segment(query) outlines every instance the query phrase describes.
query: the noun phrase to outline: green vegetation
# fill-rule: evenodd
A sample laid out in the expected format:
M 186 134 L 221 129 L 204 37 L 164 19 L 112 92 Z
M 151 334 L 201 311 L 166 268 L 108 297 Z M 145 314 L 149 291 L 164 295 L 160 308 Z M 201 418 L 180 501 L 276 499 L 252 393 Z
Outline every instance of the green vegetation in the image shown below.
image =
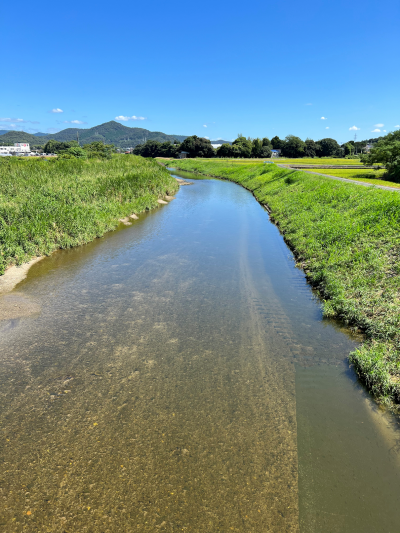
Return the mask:
M 49 161 L 37 159 L 1 158 L 0 166 L 0 275 L 11 264 L 20 264 L 35 256 L 49 254 L 57 248 L 66 248 L 88 242 L 115 228 L 119 224 L 117 219 L 158 206 L 157 199 L 168 194 L 173 194 L 178 188 L 176 180 L 156 162 L 133 156 L 118 155 L 108 159 L 54 159 Z
M 306 172 L 316 172 L 320 174 L 324 174 L 332 176 L 355 180 L 373 184 L 378 185 L 382 185 L 392 187 L 400 187 L 400 184 L 382 179 L 379 179 L 386 177 L 386 170 L 384 169 L 375 170 L 371 169 L 322 169 L 317 168 L 313 170 L 303 170 Z
M 391 180 L 400 182 L 400 130 L 393 133 L 390 133 L 378 141 L 378 142 L 371 150 L 369 154 L 363 156 L 362 160 L 365 165 L 380 163 L 385 165 L 387 173 Z
M 281 157 L 275 162 L 286 164 L 317 165 L 362 165 L 360 159 L 332 158 L 327 157 L 323 157 L 307 158 L 309 157 L 301 158 L 287 158 Z
M 291 169 L 280 168 L 275 165 L 251 164 L 238 164 L 222 161 L 180 160 L 169 163 L 173 166 L 207 175 L 212 175 L 233 181 L 252 191 L 261 204 L 267 204 L 286 241 L 294 251 L 298 263 L 305 271 L 310 282 L 318 288 L 324 301 L 324 315 L 342 320 L 354 329 L 364 331 L 365 343 L 350 356 L 350 360 L 369 387 L 380 400 L 387 403 L 400 402 L 400 235 L 400 194 L 373 188 L 366 188 Z

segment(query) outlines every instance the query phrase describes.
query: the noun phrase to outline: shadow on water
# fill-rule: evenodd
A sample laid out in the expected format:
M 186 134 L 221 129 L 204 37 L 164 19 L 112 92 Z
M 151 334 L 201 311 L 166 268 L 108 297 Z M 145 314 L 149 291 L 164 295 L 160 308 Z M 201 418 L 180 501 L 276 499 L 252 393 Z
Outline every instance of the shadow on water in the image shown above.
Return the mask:
M 242 187 L 217 180 L 194 180 L 192 174 L 179 175 L 194 184 L 180 189 L 175 201 L 143 216 L 130 227 L 125 227 L 85 246 L 56 253 L 33 266 L 26 279 L 15 291 L 35 306 L 36 314 L 0 323 L 1 490 L 4 505 L 0 510 L 0 531 L 97 531 L 290 532 L 344 532 L 395 531 L 400 517 L 394 498 L 400 488 L 396 431 L 391 420 L 375 409 L 346 362 L 347 355 L 357 344 L 357 339 L 322 318 L 320 305 L 265 210 Z

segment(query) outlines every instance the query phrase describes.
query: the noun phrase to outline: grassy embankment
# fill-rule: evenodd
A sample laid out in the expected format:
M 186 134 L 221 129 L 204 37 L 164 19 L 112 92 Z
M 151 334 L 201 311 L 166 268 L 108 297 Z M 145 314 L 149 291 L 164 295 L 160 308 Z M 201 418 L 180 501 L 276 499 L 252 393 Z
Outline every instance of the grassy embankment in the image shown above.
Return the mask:
M 366 188 L 295 170 L 279 168 L 274 165 L 233 164 L 222 161 L 180 160 L 168 163 L 173 167 L 228 179 L 248 188 L 262 204 L 267 204 L 275 221 L 295 254 L 298 264 L 302 266 L 312 284 L 318 288 L 324 300 L 324 316 L 337 317 L 353 328 L 364 332 L 366 340 L 360 348 L 350 355 L 350 360 L 373 393 L 384 403 L 400 403 L 400 193 L 370 188 Z
M 36 256 L 48 254 L 59 248 L 66 248 L 89 242 L 118 226 L 118 219 L 159 205 L 156 200 L 174 192 L 178 189 L 177 181 L 171 177 L 167 171 L 154 161 L 149 161 L 139 157 L 120 155 L 108 160 L 22 160 L 11 158 L 0 159 L 0 275 L 10 264 L 21 264 Z

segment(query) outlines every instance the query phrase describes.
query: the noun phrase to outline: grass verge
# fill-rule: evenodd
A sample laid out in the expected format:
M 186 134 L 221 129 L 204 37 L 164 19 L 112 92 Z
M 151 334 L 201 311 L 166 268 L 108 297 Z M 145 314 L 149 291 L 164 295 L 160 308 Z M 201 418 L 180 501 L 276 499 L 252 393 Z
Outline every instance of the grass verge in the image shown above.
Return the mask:
M 0 159 L 0 275 L 9 265 L 25 263 L 35 256 L 46 255 L 59 248 L 67 248 L 88 242 L 117 227 L 119 218 L 158 206 L 157 199 L 175 192 L 178 187 L 176 180 L 171 177 L 167 170 L 154 161 L 144 159 L 140 157 L 120 155 L 108 160 L 29 160 L 6 158 Z
M 173 167 L 230 180 L 252 191 L 260 203 L 268 205 L 272 218 L 279 227 L 286 241 L 294 252 L 298 263 L 305 271 L 309 280 L 319 291 L 324 301 L 323 308 L 325 317 L 336 317 L 355 330 L 365 332 L 365 343 L 350 355 L 350 360 L 360 376 L 380 401 L 392 406 L 400 403 L 400 222 L 400 195 L 396 192 L 361 187 L 304 172 L 281 168 L 271 165 L 260 165 L 227 164 L 223 161 L 178 160 L 168 163 Z

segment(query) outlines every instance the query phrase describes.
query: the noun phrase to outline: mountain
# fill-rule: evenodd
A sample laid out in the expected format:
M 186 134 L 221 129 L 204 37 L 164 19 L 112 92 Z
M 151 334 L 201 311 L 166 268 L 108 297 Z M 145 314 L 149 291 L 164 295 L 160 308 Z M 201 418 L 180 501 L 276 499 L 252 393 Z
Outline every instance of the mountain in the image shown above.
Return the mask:
M 188 136 L 176 135 L 171 135 L 160 132 L 152 132 L 146 129 L 140 128 L 131 128 L 114 121 L 112 121 L 87 129 L 68 128 L 57 133 L 53 134 L 38 134 L 32 135 L 24 132 L 10 131 L 0 135 L 0 144 L 12 144 L 16 142 L 28 142 L 34 146 L 44 145 L 48 140 L 53 139 L 59 141 L 68 141 L 77 140 L 77 132 L 79 135 L 79 141 L 81 145 L 87 144 L 96 141 L 101 141 L 107 144 L 113 144 L 119 148 L 123 148 L 134 147 L 139 144 L 143 143 L 150 139 L 161 142 L 178 140 L 180 143 Z
M 31 134 L 20 131 L 9 131 L 4 134 L 0 134 L 0 145 L 12 146 L 15 143 L 28 143 L 32 146 L 44 145 L 46 141 L 47 137 L 37 137 Z
M 46 133 L 38 132 L 33 134 L 35 135 L 34 136 L 42 137 L 43 136 L 47 136 L 50 134 Z
M 217 140 L 211 140 L 210 142 L 213 144 L 230 144 L 231 146 L 232 142 L 231 141 L 227 141 L 219 139 Z

